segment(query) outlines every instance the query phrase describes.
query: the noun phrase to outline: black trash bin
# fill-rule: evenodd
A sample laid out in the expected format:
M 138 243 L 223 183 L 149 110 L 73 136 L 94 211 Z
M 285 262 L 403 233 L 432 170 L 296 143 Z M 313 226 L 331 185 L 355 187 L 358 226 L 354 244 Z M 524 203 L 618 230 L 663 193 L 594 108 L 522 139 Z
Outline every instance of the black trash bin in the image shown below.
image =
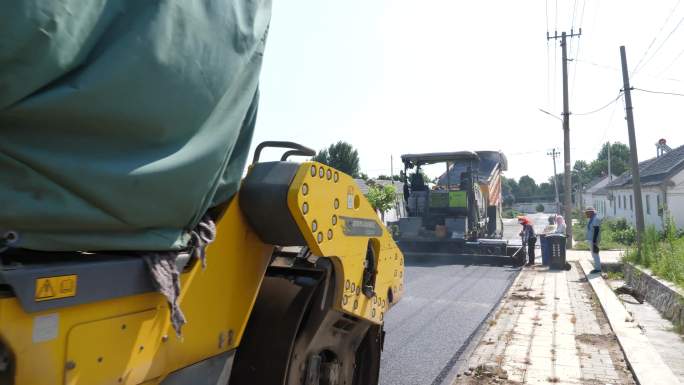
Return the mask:
M 551 234 L 546 236 L 547 247 L 549 248 L 550 261 L 550 269 L 559 270 L 569 270 L 570 265 L 566 261 L 566 237 L 561 234 Z

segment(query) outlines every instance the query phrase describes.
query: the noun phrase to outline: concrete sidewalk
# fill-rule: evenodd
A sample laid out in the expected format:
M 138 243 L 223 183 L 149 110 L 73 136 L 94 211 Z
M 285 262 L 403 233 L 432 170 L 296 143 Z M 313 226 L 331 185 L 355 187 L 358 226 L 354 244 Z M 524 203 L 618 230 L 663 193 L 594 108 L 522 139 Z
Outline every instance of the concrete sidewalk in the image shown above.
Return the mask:
M 469 360 L 466 371 L 460 374 L 454 384 L 635 384 L 625 362 L 625 358 L 584 274 L 577 263 L 572 263 L 573 267 L 571 271 L 552 271 L 538 266 L 524 269 L 503 301 Z

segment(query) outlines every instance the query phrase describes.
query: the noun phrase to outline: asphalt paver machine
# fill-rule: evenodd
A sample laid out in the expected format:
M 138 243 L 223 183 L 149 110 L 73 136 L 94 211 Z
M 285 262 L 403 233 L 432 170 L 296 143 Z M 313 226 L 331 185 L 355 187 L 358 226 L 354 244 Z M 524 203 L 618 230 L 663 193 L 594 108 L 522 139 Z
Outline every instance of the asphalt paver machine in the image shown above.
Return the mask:
M 408 216 L 399 219 L 395 236 L 402 251 L 408 255 L 428 256 L 430 255 L 488 257 L 518 258 L 520 247 L 511 247 L 503 237 L 502 200 L 502 173 L 507 170 L 507 160 L 504 154 L 498 151 L 460 151 L 401 155 L 404 166 L 404 195 Z M 442 174 L 430 181 L 423 169 L 425 166 L 443 164 Z

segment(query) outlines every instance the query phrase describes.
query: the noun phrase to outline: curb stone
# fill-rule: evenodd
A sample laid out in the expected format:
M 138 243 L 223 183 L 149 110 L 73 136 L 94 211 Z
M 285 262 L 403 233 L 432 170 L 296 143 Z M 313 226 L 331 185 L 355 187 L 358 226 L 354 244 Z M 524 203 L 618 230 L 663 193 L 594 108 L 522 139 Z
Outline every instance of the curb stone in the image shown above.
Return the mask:
M 587 259 L 581 259 L 580 265 L 600 304 L 606 316 L 622 350 L 637 383 L 641 385 L 660 384 L 680 384 L 678 379 L 653 347 L 648 339 L 641 331 L 620 301 L 599 273 L 588 274 L 594 267 Z

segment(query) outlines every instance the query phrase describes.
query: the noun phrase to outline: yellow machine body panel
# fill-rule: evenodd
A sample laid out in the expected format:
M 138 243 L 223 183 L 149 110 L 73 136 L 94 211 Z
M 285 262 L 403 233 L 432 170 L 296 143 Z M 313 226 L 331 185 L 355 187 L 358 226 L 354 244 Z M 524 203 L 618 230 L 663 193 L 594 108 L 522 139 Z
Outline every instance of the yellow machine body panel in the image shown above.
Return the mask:
M 159 293 L 151 292 L 31 313 L 25 312 L 16 296 L 0 297 L 0 340 L 13 354 L 15 385 L 79 385 L 160 384 L 170 373 L 237 348 L 241 341 L 275 246 L 263 242 L 248 223 L 239 206 L 239 194 L 228 205 L 217 224 L 217 239 L 207 247 L 207 265 L 204 269 L 199 261 L 191 261 L 182 273 L 179 303 L 187 322 L 178 338 L 170 322 L 170 311 L 166 299 Z M 313 161 L 301 165 L 287 191 L 287 207 L 313 255 L 330 259 L 334 265 L 335 296 L 333 308 L 381 325 L 384 315 L 403 294 L 403 255 L 351 176 Z M 39 278 L 34 282 L 36 303 L 76 298 L 84 292 L 79 275 L 68 272 Z M 370 254 L 373 259 L 374 295 L 365 295 L 362 288 Z
M 239 208 L 236 195 L 218 223 L 217 239 L 207 248 L 207 267 L 203 269 L 197 260 L 181 275 L 181 292 L 180 305 L 188 321 L 182 330 L 182 337 L 178 338 L 170 324 L 169 309 L 164 296 L 154 292 L 26 314 L 16 297 L 0 298 L 0 338 L 12 351 L 16 365 L 14 379 L 16 385 L 41 385 L 157 384 L 169 373 L 235 348 L 239 344 L 272 253 L 273 247 L 262 242 L 246 223 Z
M 344 312 L 367 319 L 377 324 L 382 323 L 385 313 L 403 294 L 403 255 L 373 208 L 363 195 L 353 178 L 328 166 L 315 162 L 307 162 L 302 164 L 295 176 L 288 193 L 288 206 L 313 255 L 331 257 L 337 271 L 342 273 L 336 275 L 338 291 L 335 302 L 335 307 Z M 376 258 L 375 296 L 369 298 L 363 294 L 361 289 L 369 239 Z

